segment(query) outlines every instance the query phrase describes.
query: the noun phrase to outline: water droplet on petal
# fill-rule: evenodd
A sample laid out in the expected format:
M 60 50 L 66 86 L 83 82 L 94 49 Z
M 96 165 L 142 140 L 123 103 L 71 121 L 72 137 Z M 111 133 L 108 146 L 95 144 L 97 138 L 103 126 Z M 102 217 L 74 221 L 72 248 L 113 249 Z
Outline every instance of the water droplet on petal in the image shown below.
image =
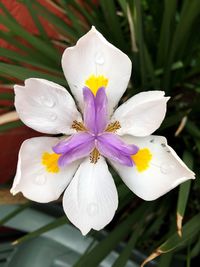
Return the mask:
M 95 63 L 100 64 L 98 65 L 103 65 L 105 61 L 102 53 L 101 52 L 97 52 L 95 56 Z
M 124 123 L 126 128 L 130 128 L 133 124 L 133 121 L 131 119 L 127 119 L 125 123 Z
M 57 115 L 53 113 L 51 114 L 50 115 L 50 119 L 51 121 L 55 121 L 57 119 Z
M 162 163 L 160 166 L 160 169 L 161 173 L 166 174 L 164 175 L 169 175 L 170 174 L 174 171 L 175 167 L 173 164 Z
M 45 175 L 39 175 L 35 177 L 35 182 L 34 180 L 35 184 L 40 185 L 44 185 L 46 183 L 46 179 Z
M 55 104 L 54 100 L 48 97 L 42 96 L 40 96 L 40 103 L 45 106 L 47 107 L 51 107 L 50 108 L 54 106 Z
M 98 212 L 99 208 L 98 210 L 98 205 L 94 203 L 90 203 L 87 208 L 88 215 L 91 216 L 95 216 Z

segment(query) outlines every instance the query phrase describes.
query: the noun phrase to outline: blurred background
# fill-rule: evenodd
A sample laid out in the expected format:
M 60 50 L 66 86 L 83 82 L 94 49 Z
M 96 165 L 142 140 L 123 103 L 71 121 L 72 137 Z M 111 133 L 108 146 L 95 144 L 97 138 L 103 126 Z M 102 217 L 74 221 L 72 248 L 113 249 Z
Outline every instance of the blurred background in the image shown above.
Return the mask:
M 200 258 L 200 184 L 199 180 L 200 146 L 200 30 L 200 1 L 195 0 L 89 0 L 0 0 L 0 143 L 1 147 L 0 158 L 0 267 L 65 267 L 69 266 L 80 267 L 111 266 L 115 267 L 138 266 L 146 259 L 147 265 L 161 267 L 198 266 Z M 74 45 L 79 38 L 90 29 L 91 25 L 95 26 L 108 40 L 128 55 L 133 63 L 133 71 L 128 89 L 123 97 L 122 102 L 136 93 L 146 90 L 163 90 L 172 97 L 168 105 L 167 115 L 161 127 L 155 134 L 166 136 L 169 143 L 196 174 L 197 179 L 183 184 L 168 194 L 153 202 L 142 201 L 128 189 L 113 171 L 113 175 L 118 189 L 120 203 L 115 218 L 104 230 L 99 232 L 91 231 L 87 237 L 83 237 L 67 220 L 63 212 L 60 201 L 48 204 L 39 204 L 28 201 L 20 194 L 13 198 L 9 192 L 15 173 L 19 148 L 24 139 L 41 135 L 22 124 L 19 120 L 14 108 L 13 84 L 21 84 L 26 78 L 33 77 L 45 78 L 60 84 L 69 89 L 60 66 L 62 53 L 66 47 Z

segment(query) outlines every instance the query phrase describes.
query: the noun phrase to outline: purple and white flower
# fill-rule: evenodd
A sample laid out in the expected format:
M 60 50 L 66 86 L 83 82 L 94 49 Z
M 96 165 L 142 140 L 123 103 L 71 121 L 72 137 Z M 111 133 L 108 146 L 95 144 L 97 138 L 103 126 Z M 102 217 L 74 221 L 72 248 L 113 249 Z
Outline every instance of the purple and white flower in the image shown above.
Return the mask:
M 194 179 L 194 173 L 185 165 L 172 148 L 168 146 L 165 137 L 151 135 L 160 125 L 165 117 L 166 109 L 166 104 L 169 98 L 164 96 L 164 91 L 151 91 L 139 93 L 114 110 L 127 87 L 131 73 L 131 61 L 125 54 L 107 41 L 93 26 L 90 31 L 79 40 L 75 46 L 66 49 L 62 58 L 62 67 L 72 93 L 77 102 L 78 110 L 72 96 L 61 86 L 47 80 L 34 78 L 27 79 L 24 86 L 15 85 L 15 106 L 21 120 L 28 126 L 43 133 L 54 134 L 63 134 L 63 137 L 39 137 L 26 140 L 22 145 L 20 150 L 16 176 L 11 191 L 14 195 L 21 191 L 24 196 L 34 201 L 44 203 L 58 199 L 64 191 L 63 208 L 70 221 L 81 230 L 82 234 L 87 234 L 91 229 L 100 230 L 112 220 L 118 205 L 118 197 L 116 187 L 106 161 L 117 171 L 127 186 L 137 195 L 146 200 L 154 200 L 188 179 Z

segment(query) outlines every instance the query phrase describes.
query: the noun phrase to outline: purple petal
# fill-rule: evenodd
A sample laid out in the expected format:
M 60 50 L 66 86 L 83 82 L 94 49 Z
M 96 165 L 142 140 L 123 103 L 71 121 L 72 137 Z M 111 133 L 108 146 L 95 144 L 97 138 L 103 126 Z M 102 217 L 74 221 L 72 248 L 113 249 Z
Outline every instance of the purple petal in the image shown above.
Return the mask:
M 121 164 L 128 166 L 133 166 L 133 162 L 131 156 L 132 155 L 137 153 L 138 149 L 138 147 L 134 145 L 128 145 L 121 140 L 120 138 L 115 135 L 111 133 L 106 133 L 99 136 L 98 137 L 97 148 L 102 155 Z
M 106 94 L 105 89 L 106 88 L 102 87 L 98 89 L 95 99 L 96 118 L 96 133 L 102 133 L 106 127 L 108 122 L 108 108 L 107 110 L 108 103 Z
M 97 142 L 97 149 L 99 150 L 100 154 L 107 158 L 108 158 L 116 162 L 126 166 L 133 166 L 133 162 L 130 156 L 124 154 L 120 152 L 121 151 L 111 146 L 108 146 L 106 145 L 102 142 Z
M 98 137 L 98 141 L 102 142 L 106 145 L 111 146 L 121 151 L 121 153 L 125 154 L 126 155 L 133 155 L 137 153 L 139 149 L 138 147 L 133 144 L 127 144 L 119 137 L 115 134 L 111 133 L 105 133 L 99 136 Z
M 63 154 L 67 153 L 77 147 L 85 143 L 89 143 L 93 141 L 94 139 L 94 137 L 88 133 L 84 132 L 80 132 L 80 133 L 75 134 L 70 137 L 69 138 L 64 140 L 60 142 L 52 148 L 55 153 L 59 154 Z
M 62 154 L 60 157 L 58 161 L 59 166 L 63 166 L 69 164 L 74 161 L 84 157 L 90 154 L 90 152 L 94 149 L 95 145 L 95 138 L 91 134 L 84 132 L 82 133 L 78 133 L 65 140 L 60 142 L 55 146 L 52 148 L 54 152 L 58 154 Z
M 80 145 L 74 148 L 67 153 L 63 154 L 59 159 L 58 161 L 58 165 L 62 167 L 63 166 L 65 166 L 79 159 L 87 156 L 91 153 L 95 146 L 95 142 L 93 138 L 93 141 L 90 141 L 83 143 Z
M 95 105 L 95 98 L 93 94 L 89 88 L 85 87 L 83 88 L 84 106 L 84 122 L 86 127 L 90 132 L 95 133 L 95 128 L 96 130 L 95 123 L 96 118 Z

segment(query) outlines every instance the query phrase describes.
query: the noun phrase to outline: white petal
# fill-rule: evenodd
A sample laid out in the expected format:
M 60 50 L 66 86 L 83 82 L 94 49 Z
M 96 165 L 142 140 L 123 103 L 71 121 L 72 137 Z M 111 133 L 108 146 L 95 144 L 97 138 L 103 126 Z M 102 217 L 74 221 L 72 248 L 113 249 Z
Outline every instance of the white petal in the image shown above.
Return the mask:
M 153 200 L 161 196 L 169 191 L 181 183 L 186 181 L 190 179 L 195 179 L 194 174 L 184 163 L 177 155 L 173 149 L 167 145 L 167 141 L 164 137 L 158 136 L 141 137 L 135 138 L 126 135 L 125 140 L 129 143 L 133 143 L 139 147 L 140 149 L 144 148 L 148 148 L 152 154 L 152 158 L 150 162 L 149 168 L 141 172 L 138 171 L 136 167 L 127 167 L 117 164 L 113 162 L 111 163 L 128 187 L 137 195 L 145 200 Z
M 83 108 L 83 102 L 82 89 L 85 85 L 85 81 L 87 80 L 89 76 L 93 74 L 97 76 L 102 75 L 109 79 L 108 84 L 106 89 L 110 111 L 111 114 L 114 108 L 123 94 L 127 87 L 128 82 L 130 78 L 131 72 L 131 62 L 128 56 L 108 42 L 103 36 L 103 35 L 96 30 L 94 26 L 90 31 L 78 40 L 77 44 L 73 47 L 67 48 L 64 53 L 62 59 L 62 65 L 65 76 L 68 82 L 72 92 L 77 100 L 81 108 Z
M 127 101 L 119 107 L 117 109 L 112 117 L 112 121 L 116 121 L 116 120 L 120 122 L 121 128 L 116 132 L 120 135 L 129 134 L 135 136 L 145 136 L 149 135 L 159 128 L 165 116 L 166 112 L 166 104 L 170 97 L 164 97 L 164 91 L 148 91 L 146 92 L 142 92 L 132 97 Z
M 108 169 L 108 167 L 104 159 L 101 157 L 96 164 L 90 163 L 89 158 L 85 159 L 85 161 L 81 164 L 72 181 L 69 185 L 64 194 L 63 200 L 63 204 L 64 210 L 67 216 L 72 223 L 81 230 L 82 234 L 85 235 L 92 229 L 99 230 L 108 224 L 112 219 L 114 215 L 118 205 L 118 197 L 116 188 L 112 177 Z
M 32 78 L 25 80 L 25 86 L 21 86 L 17 85 L 14 86 L 15 94 L 15 106 L 20 118 L 25 124 L 33 129 L 43 133 L 56 134 L 62 133 L 69 134 L 73 133 L 75 131 L 71 127 L 74 120 L 80 120 L 81 118 L 79 113 L 76 108 L 75 103 L 73 99 L 69 93 L 65 89 L 65 88 L 55 83 L 42 79 Z
M 70 181 L 79 165 L 79 162 L 74 162 L 74 163 L 60 169 L 59 173 L 52 173 L 47 171 L 45 166 L 42 163 L 42 156 L 44 152 L 53 153 L 52 148 L 60 139 L 53 137 L 36 137 L 24 141 L 20 149 L 16 176 L 11 190 L 11 193 L 15 195 L 19 192 L 22 192 L 25 197 L 31 200 L 43 203 L 51 201 L 58 199 Z

